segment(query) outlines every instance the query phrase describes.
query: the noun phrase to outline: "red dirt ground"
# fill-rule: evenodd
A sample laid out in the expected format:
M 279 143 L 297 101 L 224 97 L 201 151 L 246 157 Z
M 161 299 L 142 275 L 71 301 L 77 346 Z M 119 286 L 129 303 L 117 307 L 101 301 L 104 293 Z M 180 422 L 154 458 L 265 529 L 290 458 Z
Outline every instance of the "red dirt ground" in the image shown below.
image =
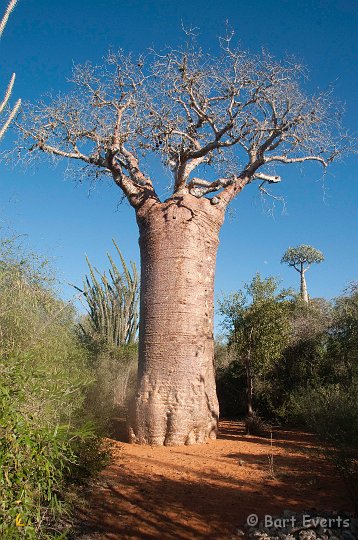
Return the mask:
M 275 430 L 272 449 L 270 439 L 244 435 L 242 423 L 222 421 L 219 438 L 204 445 L 177 447 L 146 447 L 116 442 L 114 448 L 114 462 L 103 471 L 100 478 L 85 495 L 86 505 L 78 511 L 82 534 L 75 537 L 83 539 L 123 540 L 128 539 L 201 539 L 230 540 L 238 537 L 236 530 L 244 526 L 247 516 L 254 513 L 262 517 L 266 514 L 281 515 L 284 509 L 299 511 L 311 509 L 352 511 L 351 505 L 347 497 L 343 483 L 337 476 L 335 469 L 321 454 L 313 435 L 295 430 Z M 269 455 L 273 455 L 274 476 L 270 475 Z

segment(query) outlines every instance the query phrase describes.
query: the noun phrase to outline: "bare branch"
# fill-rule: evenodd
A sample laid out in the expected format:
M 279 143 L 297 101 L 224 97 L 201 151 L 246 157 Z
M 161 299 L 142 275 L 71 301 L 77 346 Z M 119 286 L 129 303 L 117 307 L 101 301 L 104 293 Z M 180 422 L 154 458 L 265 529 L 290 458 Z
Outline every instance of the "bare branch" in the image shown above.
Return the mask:
M 58 156 L 63 157 L 70 159 L 78 159 L 86 162 L 87 163 L 94 163 L 94 160 L 91 161 L 91 158 L 85 155 L 78 151 L 71 152 L 67 152 L 49 145 L 40 141 L 36 145 L 41 151 Z
M 8 102 L 11 95 L 15 80 L 15 74 L 14 72 L 10 80 L 7 88 L 5 94 L 4 98 L 1 104 L 0 105 L 0 114 L 2 113 Z
M 282 196 L 278 196 L 274 195 L 270 192 L 264 187 L 266 181 L 265 181 L 260 184 L 259 189 L 262 193 L 271 198 L 272 198 L 281 202 L 284 202 L 284 200 Z
M 10 0 L 10 1 L 0 22 L 0 38 L 5 28 L 9 17 L 11 13 L 15 7 L 17 3 L 17 0 Z
M 190 193 L 198 197 L 204 197 L 211 193 L 218 193 L 211 202 L 223 209 L 249 183 L 256 179 L 261 180 L 260 192 L 273 197 L 266 185 L 281 182 L 274 166 L 315 161 L 324 167 L 352 148 L 352 138 L 342 132 L 340 121 L 341 113 L 331 90 L 309 97 L 302 90 L 305 72 L 301 65 L 291 59 L 279 62 L 266 52 L 252 55 L 233 46 L 233 32 L 228 32 L 225 38 L 220 39 L 221 53 L 216 57 L 202 51 L 194 40 L 181 49 L 169 49 L 161 53 L 153 51 L 136 59 L 121 52 L 109 54 L 101 68 L 88 63 L 75 68 L 72 79 L 75 89 L 70 95 L 45 100 L 24 110 L 20 128 L 23 140 L 34 154 L 39 150 L 50 155 L 81 161 L 86 165 L 85 174 L 91 169 L 95 175 L 110 174 L 135 207 L 149 197 L 158 200 L 152 181 L 144 171 L 143 163 L 148 154 L 156 154 L 174 175 L 174 193 Z M 212 182 L 196 177 L 203 175 L 204 167 L 215 167 L 218 179 Z
M 260 179 L 270 183 L 277 183 L 281 182 L 281 177 L 277 175 L 274 176 L 258 172 L 253 175 L 254 178 Z
M 209 193 L 215 192 L 232 184 L 234 180 L 231 178 L 221 178 L 213 182 L 208 182 L 204 180 L 197 178 L 193 178 L 188 184 L 189 193 L 197 197 L 201 197 Z
M 8 107 L 8 114 L 6 119 L 4 123 L 0 129 L 0 139 L 2 138 L 17 114 L 20 108 L 21 104 L 20 98 L 15 104 L 13 108 Z M 17 3 L 17 0 L 11 0 L 8 4 L 4 14 L 0 22 L 0 37 L 1 37 L 5 28 L 10 15 Z M 6 90 L 5 95 L 3 100 L 0 104 L 0 116 L 4 110 L 7 106 L 12 93 L 13 88 L 15 80 L 15 74 L 13 73 Z
M 216 198 L 215 204 L 218 204 L 220 208 L 224 211 L 232 200 L 237 196 L 250 181 L 250 177 L 245 175 L 239 177 L 234 177 L 231 183 L 226 186 L 223 190 Z
M 18 99 L 3 125 L 0 130 L 0 139 L 2 138 L 5 133 L 16 116 L 20 108 L 21 104 L 21 99 Z
M 287 164 L 298 163 L 302 163 L 306 161 L 316 161 L 320 163 L 325 167 L 327 167 L 329 161 L 324 160 L 324 159 L 319 156 L 305 156 L 293 158 L 291 158 L 284 156 L 271 156 L 269 157 L 265 157 L 265 163 L 275 162 L 279 162 Z
M 138 160 L 134 155 L 134 154 L 129 151 L 122 145 L 119 153 L 123 156 L 125 161 L 123 165 L 129 172 L 129 176 L 133 182 L 139 186 L 145 186 L 149 189 L 153 191 L 154 195 L 154 189 L 151 180 L 142 173 L 139 168 L 139 164 Z

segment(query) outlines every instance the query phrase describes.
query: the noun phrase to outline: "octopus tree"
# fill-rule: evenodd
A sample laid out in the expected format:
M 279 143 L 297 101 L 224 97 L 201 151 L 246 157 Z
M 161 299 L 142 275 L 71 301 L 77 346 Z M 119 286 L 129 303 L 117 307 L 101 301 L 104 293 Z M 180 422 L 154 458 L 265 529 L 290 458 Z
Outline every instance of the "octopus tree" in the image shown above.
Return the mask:
M 22 101 L 18 99 L 13 107 L 9 107 L 9 101 L 12 94 L 13 87 L 15 82 L 15 73 L 13 73 L 9 82 L 3 99 L 0 103 L 0 115 L 2 116 L 6 110 L 6 115 L 5 119 L 0 126 L 0 140 L 1 140 L 12 122 L 16 116 L 19 110 Z M 7 23 L 10 15 L 14 9 L 17 3 L 17 0 L 11 0 L 8 5 L 0 22 L 0 38 L 1 38 Z

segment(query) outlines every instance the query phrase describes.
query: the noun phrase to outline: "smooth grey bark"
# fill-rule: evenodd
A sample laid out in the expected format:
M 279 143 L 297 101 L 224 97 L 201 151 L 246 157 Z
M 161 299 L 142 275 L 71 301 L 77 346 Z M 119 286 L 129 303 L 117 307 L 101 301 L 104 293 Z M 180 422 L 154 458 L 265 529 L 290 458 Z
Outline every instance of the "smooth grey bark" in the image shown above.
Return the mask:
M 305 276 L 305 271 L 306 271 L 303 267 L 303 265 L 301 265 L 300 274 L 300 294 L 303 301 L 304 302 L 307 304 L 309 303 L 309 299 L 308 294 L 306 281 Z
M 140 235 L 141 269 L 141 286 L 138 385 L 130 416 L 130 441 L 141 444 L 160 445 L 176 445 L 200 443 L 216 436 L 219 414 L 219 408 L 215 388 L 213 327 L 214 307 L 214 282 L 216 255 L 219 241 L 218 235 L 223 219 L 223 214 L 205 198 L 198 199 L 188 194 L 174 197 L 163 203 L 150 199 L 136 212 Z

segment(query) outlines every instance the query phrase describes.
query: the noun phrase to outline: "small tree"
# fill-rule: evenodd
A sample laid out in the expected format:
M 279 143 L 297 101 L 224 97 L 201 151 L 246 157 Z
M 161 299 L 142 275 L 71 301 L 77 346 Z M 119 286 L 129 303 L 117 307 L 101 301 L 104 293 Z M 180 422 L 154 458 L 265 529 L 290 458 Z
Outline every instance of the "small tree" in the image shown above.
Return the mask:
M 0 140 L 1 140 L 8 128 L 10 124 L 16 115 L 19 109 L 22 101 L 18 99 L 13 108 L 9 110 L 8 114 L 3 124 L 0 128 Z M 15 80 L 15 74 L 13 74 L 7 87 L 3 101 L 0 104 L 0 115 L 2 115 L 10 99 Z M 18 0 L 11 0 L 8 5 L 6 10 L 0 23 L 0 39 L 4 30 L 10 15 L 16 5 Z
M 247 411 L 248 417 L 252 417 L 254 413 L 253 398 L 255 392 L 260 384 L 264 386 L 267 375 L 281 358 L 284 349 L 288 342 L 290 330 L 288 318 L 289 314 L 288 305 L 286 301 L 287 295 L 285 291 L 277 292 L 277 280 L 272 277 L 263 279 L 257 274 L 250 283 L 244 285 L 244 291 L 235 292 L 223 298 L 219 305 L 219 311 L 224 318 L 222 323 L 228 334 L 229 342 L 235 349 L 238 361 L 243 364 L 245 368 L 247 389 Z
M 311 246 L 303 244 L 294 248 L 289 247 L 281 259 L 281 263 L 286 263 L 300 273 L 300 294 L 303 301 L 308 305 L 309 299 L 305 276 L 306 271 L 309 269 L 312 263 L 319 263 L 324 260 L 324 256 L 322 252 Z

